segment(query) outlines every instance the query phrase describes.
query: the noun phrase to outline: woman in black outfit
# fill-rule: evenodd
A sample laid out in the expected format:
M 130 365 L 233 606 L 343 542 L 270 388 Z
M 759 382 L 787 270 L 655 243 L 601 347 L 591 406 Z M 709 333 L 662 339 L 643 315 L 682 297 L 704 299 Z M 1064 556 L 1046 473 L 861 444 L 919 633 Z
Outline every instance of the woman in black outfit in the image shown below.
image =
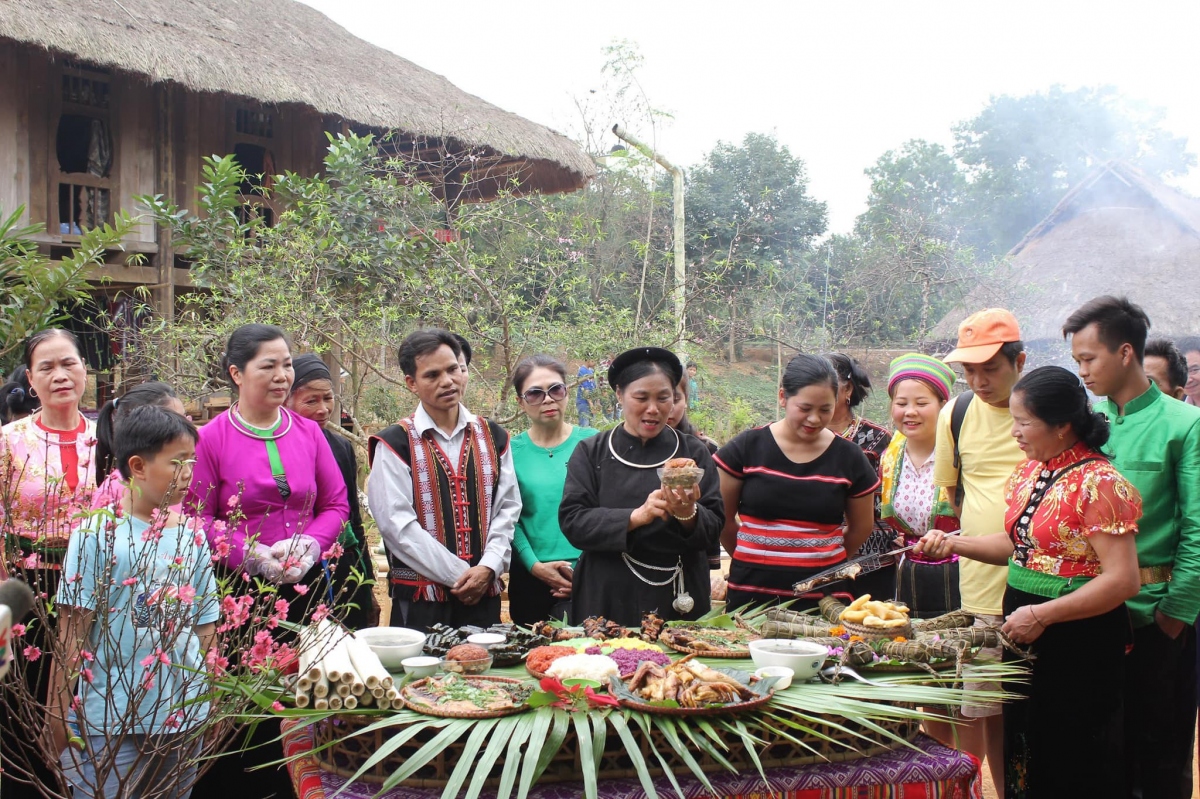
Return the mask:
M 677 357 L 666 349 L 641 346 L 615 358 L 608 376 L 622 406 L 623 422 L 618 427 L 580 442 L 571 457 L 559 515 L 561 529 L 570 543 L 582 551 L 573 578 L 572 620 L 576 622 L 590 616 L 603 616 L 626 626 L 639 626 L 643 613 L 655 611 L 665 619 L 695 619 L 710 609 L 707 551 L 718 538 L 725 519 L 718 478 L 707 448 L 697 439 L 667 426 L 683 369 Z M 658 470 L 675 458 L 689 458 L 705 470 L 698 486 L 690 489 L 663 489 Z
M 320 357 L 314 354 L 301 354 L 292 359 L 295 378 L 287 404 L 290 410 L 320 425 L 346 483 L 349 514 L 347 526 L 338 540 L 344 550 L 332 574 L 332 595 L 339 608 L 335 613 L 349 629 L 377 626 L 379 617 L 379 606 L 373 592 L 373 585 L 366 582 L 374 580 L 374 568 L 366 541 L 360 506 L 357 480 L 358 466 L 353 446 L 345 437 L 331 431 L 326 425 L 335 408 L 335 401 L 331 373 Z M 359 581 L 351 581 L 352 569 L 360 570 Z

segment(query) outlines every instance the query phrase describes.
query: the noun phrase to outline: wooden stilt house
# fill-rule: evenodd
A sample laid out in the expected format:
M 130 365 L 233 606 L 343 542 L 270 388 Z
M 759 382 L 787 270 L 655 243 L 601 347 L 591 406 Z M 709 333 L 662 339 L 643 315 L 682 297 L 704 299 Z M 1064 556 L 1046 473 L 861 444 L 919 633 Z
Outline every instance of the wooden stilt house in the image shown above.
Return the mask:
M 449 205 L 465 200 L 484 201 L 515 179 L 526 192 L 561 192 L 579 189 L 596 173 L 593 162 L 568 138 L 458 89 L 444 78 L 353 36 L 314 9 L 291 0 L 0 0 L 0 212 L 25 206 L 25 223 L 44 223 L 41 245 L 51 257 L 68 251 L 85 229 L 111 219 L 118 208 L 133 211 L 133 196 L 160 193 L 193 210 L 203 155 L 233 153 L 250 174 L 315 173 L 320 167 L 330 131 L 395 131 L 394 150 L 428 165 L 423 173 Z M 171 316 L 176 294 L 191 287 L 186 264 L 176 257 L 167 233 L 145 224 L 126 238 L 125 249 L 96 271 L 98 313 L 120 313 L 119 296 L 135 285 L 152 287 L 158 312 Z M 275 212 L 268 201 L 248 191 L 247 209 L 269 216 Z M 88 358 L 97 369 L 111 352 L 111 342 L 99 341 Z M 470 162 L 472 196 L 462 196 L 460 172 Z M 128 252 L 144 254 L 144 265 L 126 265 Z

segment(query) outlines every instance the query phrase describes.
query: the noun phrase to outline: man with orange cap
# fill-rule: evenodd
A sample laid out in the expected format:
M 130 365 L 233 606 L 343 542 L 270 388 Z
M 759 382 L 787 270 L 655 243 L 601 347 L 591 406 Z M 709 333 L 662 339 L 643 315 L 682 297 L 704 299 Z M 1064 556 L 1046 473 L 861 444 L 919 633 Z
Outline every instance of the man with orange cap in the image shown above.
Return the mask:
M 935 456 L 934 484 L 950 489 L 964 536 L 982 536 L 1005 529 L 1005 489 L 1012 472 L 1025 458 L 1012 435 L 1012 418 L 1009 408 L 1010 394 L 1020 375 L 1026 360 L 1018 322 L 1008 310 L 989 308 L 972 315 L 959 325 L 957 346 L 944 360 L 951 364 L 961 364 L 969 389 L 945 405 L 939 416 Z M 976 626 L 1002 626 L 1007 569 L 963 558 L 960 562 L 960 591 L 963 609 L 976 615 Z M 981 759 L 987 758 L 994 785 L 1003 792 L 1003 718 L 1000 704 L 966 705 L 962 712 L 969 722 L 959 728 L 964 748 Z M 967 688 L 998 689 L 996 684 L 972 682 L 967 674 Z M 998 650 L 990 654 L 998 661 L 1001 655 Z

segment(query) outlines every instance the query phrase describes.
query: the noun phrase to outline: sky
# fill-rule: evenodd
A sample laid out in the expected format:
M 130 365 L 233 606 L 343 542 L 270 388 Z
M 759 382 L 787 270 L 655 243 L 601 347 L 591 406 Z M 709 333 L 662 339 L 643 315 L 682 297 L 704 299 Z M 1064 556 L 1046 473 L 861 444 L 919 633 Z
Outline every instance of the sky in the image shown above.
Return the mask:
M 862 172 L 884 153 L 915 137 L 952 145 L 952 126 L 979 113 L 994 94 L 1024 95 L 1050 88 L 1112 85 L 1128 98 L 1165 109 L 1165 128 L 1188 139 L 1191 152 L 1200 151 L 1200 94 L 1195 87 L 1200 3 L 1039 0 L 925 2 L 793 1 L 743 0 L 736 2 L 641 0 L 625 3 L 566 0 L 460 0 L 444 4 L 417 4 L 399 0 L 302 0 L 361 38 L 396 53 L 500 107 L 565 133 L 580 131 L 579 99 L 603 102 L 605 47 L 618 39 L 635 43 L 643 58 L 637 79 L 651 106 L 673 114 L 653 130 L 641 120 L 615 120 L 654 142 L 664 156 L 685 167 L 699 162 L 718 141 L 737 143 L 749 132 L 771 133 L 807 164 L 811 195 L 828 203 L 830 232 L 847 232 L 864 208 L 870 184 Z M 1176 184 L 1200 196 L 1199 167 Z

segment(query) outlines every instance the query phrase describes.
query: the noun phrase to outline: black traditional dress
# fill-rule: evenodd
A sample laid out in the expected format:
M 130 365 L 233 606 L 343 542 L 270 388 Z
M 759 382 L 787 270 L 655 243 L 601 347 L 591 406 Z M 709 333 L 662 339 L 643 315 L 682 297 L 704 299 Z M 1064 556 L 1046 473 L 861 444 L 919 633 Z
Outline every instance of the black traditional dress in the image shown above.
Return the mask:
M 345 437 L 321 428 L 346 483 L 349 514 L 348 528 L 337 540 L 344 547 L 333 574 L 333 592 L 339 605 L 348 606 L 336 614 L 349 629 L 360 629 L 378 624 L 379 609 L 373 595 L 373 586 L 360 581 L 352 590 L 349 583 L 353 569 L 359 569 L 363 581 L 374 580 L 374 565 L 369 552 L 364 526 L 362 522 L 357 480 L 358 465 L 352 444 Z
M 667 620 L 697 618 L 711 609 L 707 551 L 718 539 L 725 519 L 717 471 L 704 444 L 692 436 L 675 434 L 670 428 L 644 443 L 621 426 L 580 442 L 570 459 L 559 516 L 561 529 L 570 543 L 582 551 L 574 573 L 572 596 L 572 621 L 576 623 L 590 616 L 603 616 L 626 626 L 640 626 L 643 613 L 654 611 Z M 676 519 L 657 520 L 629 531 L 629 516 L 661 484 L 656 468 L 672 457 L 693 459 L 705 471 L 700 483 L 701 494 L 695 524 L 690 532 Z M 658 586 L 649 584 L 667 581 L 675 565 L 681 564 L 684 587 L 694 604 L 690 612 L 682 613 L 673 607 L 678 589 L 671 582 Z

